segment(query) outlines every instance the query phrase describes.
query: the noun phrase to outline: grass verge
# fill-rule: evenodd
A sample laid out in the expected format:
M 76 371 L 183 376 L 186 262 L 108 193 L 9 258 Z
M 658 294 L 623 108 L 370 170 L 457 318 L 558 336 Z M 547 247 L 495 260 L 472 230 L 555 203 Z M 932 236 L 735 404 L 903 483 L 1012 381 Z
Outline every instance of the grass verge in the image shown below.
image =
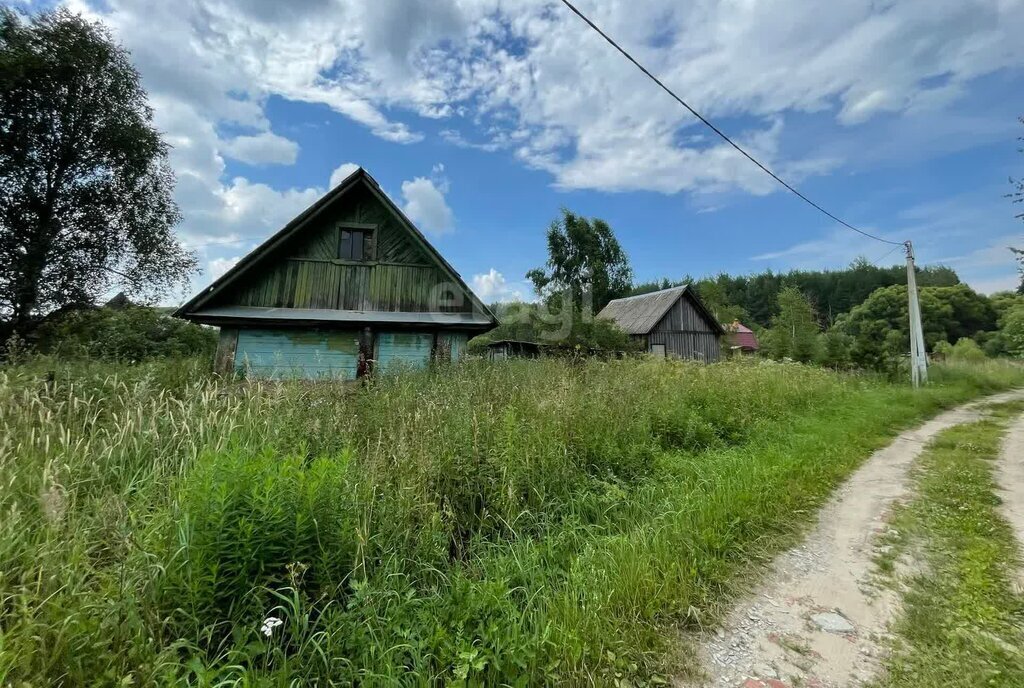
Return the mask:
M 914 500 L 897 512 L 892 523 L 899 535 L 882 568 L 891 570 L 891 558 L 914 547 L 920 571 L 908 578 L 904 614 L 895 627 L 895 647 L 879 685 L 888 688 L 927 686 L 959 687 L 996 686 L 1015 687 L 1024 685 L 1024 596 L 1014 591 L 1012 581 L 1020 562 L 1018 546 L 1010 527 L 997 512 L 998 502 L 992 475 L 992 462 L 998 457 L 1007 418 L 1024 410 L 1020 403 L 995 406 L 992 418 L 944 430 L 924 452 L 914 472 L 918 490 Z

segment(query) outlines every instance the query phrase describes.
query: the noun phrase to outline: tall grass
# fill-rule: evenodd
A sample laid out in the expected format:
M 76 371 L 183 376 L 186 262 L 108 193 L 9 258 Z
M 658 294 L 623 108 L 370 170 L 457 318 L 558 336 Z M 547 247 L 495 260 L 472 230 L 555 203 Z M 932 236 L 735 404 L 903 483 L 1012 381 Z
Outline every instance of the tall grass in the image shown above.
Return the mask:
M 328 384 L 218 382 L 196 362 L 179 361 L 118 368 L 41 359 L 0 373 L 0 683 L 87 685 L 117 684 L 286 685 L 316 680 L 376 685 L 569 683 L 656 682 L 680 666 L 674 627 L 714 621 L 743 573 L 794 538 L 835 484 L 895 430 L 953 402 L 1024 381 L 1021 369 L 995 363 L 934 371 L 938 382 L 920 393 L 870 377 L 842 376 L 799 365 L 734 363 L 709 366 L 651 361 L 479 363 L 378 379 L 357 389 Z M 266 636 L 260 630 L 268 616 L 283 621 Z

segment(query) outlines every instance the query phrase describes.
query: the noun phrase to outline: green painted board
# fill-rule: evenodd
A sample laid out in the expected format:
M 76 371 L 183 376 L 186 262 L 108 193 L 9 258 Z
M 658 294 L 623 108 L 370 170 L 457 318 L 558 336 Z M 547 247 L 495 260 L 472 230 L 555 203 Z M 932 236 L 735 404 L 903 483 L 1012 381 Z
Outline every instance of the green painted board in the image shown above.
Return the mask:
M 443 352 L 449 357 L 452 362 L 458 361 L 465 353 L 468 340 L 468 334 L 460 332 L 453 333 L 448 332 L 438 334 L 438 356 L 441 357 Z
M 428 366 L 433 346 L 433 335 L 429 333 L 384 332 L 377 335 L 377 368 L 383 371 L 395 370 L 402 368 L 422 368 Z
M 276 379 L 289 378 L 316 378 L 355 379 L 359 348 L 357 331 L 265 329 L 243 329 L 239 331 L 235 354 L 235 368 L 251 376 Z

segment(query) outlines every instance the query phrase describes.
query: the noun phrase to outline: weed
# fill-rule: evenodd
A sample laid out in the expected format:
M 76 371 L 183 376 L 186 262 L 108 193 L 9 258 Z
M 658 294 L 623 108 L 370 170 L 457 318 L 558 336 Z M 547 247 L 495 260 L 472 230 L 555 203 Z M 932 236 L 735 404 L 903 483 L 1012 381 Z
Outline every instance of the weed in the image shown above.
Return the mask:
M 658 683 L 689 655 L 676 647 L 671 628 L 714 621 L 757 562 L 795 541 L 832 489 L 891 434 L 949 404 L 1024 381 L 1022 369 L 993 363 L 934 370 L 937 383 L 918 393 L 871 376 L 831 373 L 805 366 L 744 361 L 712 365 L 653 361 L 472 363 L 422 373 L 380 377 L 358 389 L 327 384 L 240 382 L 213 378 L 192 360 L 119 366 L 41 358 L 0 370 L 0 684 L 255 684 L 478 685 Z

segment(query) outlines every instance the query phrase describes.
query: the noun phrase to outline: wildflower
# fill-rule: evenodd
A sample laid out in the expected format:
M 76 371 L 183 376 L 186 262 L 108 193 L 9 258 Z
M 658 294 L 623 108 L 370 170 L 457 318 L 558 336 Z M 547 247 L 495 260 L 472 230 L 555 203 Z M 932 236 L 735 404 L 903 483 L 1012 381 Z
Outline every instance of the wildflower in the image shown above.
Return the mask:
M 274 629 L 283 623 L 281 619 L 272 616 L 266 618 L 263 622 L 260 630 L 266 637 L 270 637 L 273 633 Z

